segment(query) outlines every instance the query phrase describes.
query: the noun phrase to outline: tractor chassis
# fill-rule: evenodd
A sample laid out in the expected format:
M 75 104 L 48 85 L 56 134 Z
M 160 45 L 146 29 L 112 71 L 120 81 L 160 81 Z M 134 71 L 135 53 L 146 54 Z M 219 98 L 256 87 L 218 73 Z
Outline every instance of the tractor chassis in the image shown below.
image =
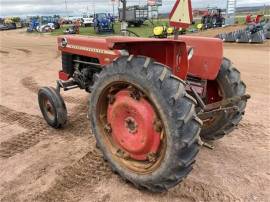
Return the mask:
M 189 82 L 187 82 L 186 89 L 194 95 L 193 97 L 195 98 L 198 104 L 198 114 L 197 112 L 198 117 L 202 120 L 206 120 L 211 118 L 218 114 L 223 112 L 226 111 L 232 112 L 236 112 L 239 110 L 237 106 L 234 104 L 240 101 L 246 101 L 252 97 L 248 94 L 241 96 L 235 96 L 230 98 L 224 99 L 220 101 L 209 104 L 206 105 L 200 96 L 195 90 L 193 85 Z M 56 89 L 60 94 L 61 89 L 63 89 L 63 91 L 67 91 L 78 88 L 82 88 L 77 82 L 72 79 L 67 81 L 57 80 Z M 203 146 L 205 146 L 209 148 L 209 145 L 203 144 Z

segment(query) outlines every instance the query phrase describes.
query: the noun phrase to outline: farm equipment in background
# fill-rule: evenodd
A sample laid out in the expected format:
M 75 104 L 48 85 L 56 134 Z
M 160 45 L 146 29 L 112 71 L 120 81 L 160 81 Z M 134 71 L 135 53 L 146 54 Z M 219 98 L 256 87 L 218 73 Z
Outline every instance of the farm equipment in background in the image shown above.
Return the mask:
M 133 26 L 138 27 L 140 27 L 145 21 L 149 19 L 149 15 L 148 8 L 147 6 L 142 6 L 134 5 L 136 6 L 132 6 L 126 7 L 125 14 L 126 15 L 125 18 L 126 18 L 125 20 L 128 24 L 129 27 L 133 25 Z M 123 8 L 119 8 L 119 21 L 122 22 L 123 18 Z
M 250 14 L 246 16 L 246 24 L 249 24 L 253 23 L 257 24 L 261 23 L 262 19 L 264 16 L 265 15 L 257 15 L 255 19 L 252 19 L 252 16 L 254 15 Z
M 94 22 L 94 16 L 90 14 L 85 13 L 84 15 L 83 13 L 82 22 L 84 26 L 85 27 L 89 27 L 93 26 Z
M 8 25 L 7 27 L 4 23 L 0 22 L 0 31 L 8 30 Z
M 246 16 L 246 23 L 247 25 L 245 29 L 242 29 L 227 33 L 222 33 L 216 36 L 221 39 L 225 42 L 249 43 L 264 43 L 265 40 L 270 38 L 270 26 L 269 19 L 263 19 L 263 15 L 257 15 L 256 18 L 252 19 L 252 15 L 250 14 Z
M 38 28 L 40 24 L 38 20 L 38 17 L 31 17 L 30 19 L 29 17 L 28 24 L 27 32 L 31 32 L 38 31 Z
M 216 8 L 208 8 L 208 9 L 202 17 L 201 22 L 204 26 L 204 29 L 214 28 L 219 27 L 223 27 L 221 26 L 225 25 L 225 19 L 222 15 L 222 9 Z
M 54 128 L 64 127 L 67 122 L 67 108 L 59 91 L 67 91 L 77 88 L 83 89 L 89 93 L 90 100 L 85 108 L 88 112 L 88 116 L 92 132 L 96 139 L 97 148 L 101 150 L 105 159 L 113 171 L 132 183 L 137 187 L 154 192 L 163 192 L 177 185 L 190 173 L 201 146 L 212 148 L 206 141 L 220 139 L 234 130 L 242 119 L 247 102 L 250 96 L 246 94 L 246 86 L 240 77 L 240 73 L 233 65 L 231 61 L 223 56 L 223 43 L 221 39 L 190 36 L 179 36 L 177 31 L 180 27 L 187 29 L 192 21 L 191 0 L 177 0 L 170 17 L 170 26 L 176 27 L 174 38 L 163 39 L 128 37 L 119 36 L 102 38 L 67 36 L 60 36 L 57 41 L 58 47 L 62 54 L 62 68 L 55 88 L 51 87 L 42 87 L 38 93 L 38 102 L 44 118 L 49 125 Z
M 104 13 L 96 13 L 94 16 L 94 29 L 97 34 L 107 32 L 107 33 L 111 33 L 114 32 L 114 17 L 112 15 Z
M 23 26 L 23 25 L 20 18 L 18 17 L 5 17 L 4 20 L 3 24 L 9 29 L 13 29 L 22 28 Z
M 224 42 L 228 42 L 247 43 L 264 43 L 265 40 L 270 38 L 270 23 L 266 21 L 259 21 L 261 22 L 257 24 L 253 22 L 254 23 L 250 23 L 245 29 L 242 29 L 227 33 L 222 33 L 216 36 L 219 38 L 223 40 Z
M 31 32 L 35 31 L 43 33 L 46 32 L 51 32 L 56 29 L 59 29 L 60 27 L 60 17 L 55 15 L 56 16 L 36 16 L 28 17 L 27 20 L 28 27 L 27 32 Z
M 169 36 L 174 34 L 174 28 L 172 27 L 162 26 L 158 26 L 153 29 L 154 37 L 157 38 L 167 38 Z
M 53 30 L 56 29 L 60 29 L 60 16 L 56 15 L 54 16 L 41 16 L 40 19 L 40 24 L 42 25 L 46 25 L 51 26 L 49 27 Z
M 73 22 L 73 25 L 68 28 L 64 31 L 64 34 L 80 34 L 80 28 L 81 24 L 80 20 L 77 20 Z
M 263 27 L 265 35 L 266 40 L 267 39 L 270 39 L 270 25 L 269 20 Z

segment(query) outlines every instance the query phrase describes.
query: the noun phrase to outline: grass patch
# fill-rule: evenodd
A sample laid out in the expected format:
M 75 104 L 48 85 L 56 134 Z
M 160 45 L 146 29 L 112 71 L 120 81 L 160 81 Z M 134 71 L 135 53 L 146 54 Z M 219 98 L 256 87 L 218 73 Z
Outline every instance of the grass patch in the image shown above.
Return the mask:
M 164 20 L 160 21 L 154 21 L 153 24 L 148 21 L 147 21 L 140 27 L 130 27 L 127 29 L 137 34 L 142 37 L 149 37 L 153 36 L 153 29 L 155 26 L 166 25 L 167 27 L 168 23 L 168 20 Z M 108 33 L 100 34 L 96 34 L 93 27 L 81 27 L 80 30 L 80 35 L 93 36 L 115 35 L 120 35 L 121 24 L 120 22 L 116 22 L 114 25 L 114 27 L 115 33 Z M 55 30 L 50 34 L 54 36 L 63 35 L 65 30 L 70 26 L 66 25 L 64 27 L 57 30 Z

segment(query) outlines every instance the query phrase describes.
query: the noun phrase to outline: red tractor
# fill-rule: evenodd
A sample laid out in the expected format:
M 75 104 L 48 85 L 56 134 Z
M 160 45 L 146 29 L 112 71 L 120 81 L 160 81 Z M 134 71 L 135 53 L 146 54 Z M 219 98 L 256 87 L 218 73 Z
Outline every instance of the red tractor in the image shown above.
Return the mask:
M 221 26 L 225 25 L 225 19 L 222 15 L 222 9 L 216 8 L 208 8 L 208 9 L 202 17 L 201 22 L 204 26 L 205 29 L 220 27 L 223 27 Z
M 50 87 L 44 87 L 40 89 L 38 95 L 41 112 L 49 125 L 55 128 L 64 127 L 67 122 L 67 110 L 63 99 L 60 94 L 60 88 L 65 91 L 77 88 L 84 89 L 90 96 L 88 115 L 93 134 L 95 135 L 97 146 L 103 154 L 104 158 L 115 172 L 138 187 L 155 192 L 165 191 L 181 182 L 190 172 L 200 149 L 206 141 L 219 139 L 233 131 L 242 119 L 249 95 L 246 95 L 246 87 L 240 77 L 240 72 L 234 67 L 229 59 L 223 57 L 223 48 L 222 41 L 218 39 L 187 36 L 178 37 L 176 31 L 175 38 L 165 39 L 122 37 L 92 38 L 88 37 L 62 36 L 58 38 L 58 46 L 62 54 L 62 66 L 56 88 Z M 170 16 L 170 26 L 186 28 L 192 21 L 191 8 L 191 2 L 178 0 Z

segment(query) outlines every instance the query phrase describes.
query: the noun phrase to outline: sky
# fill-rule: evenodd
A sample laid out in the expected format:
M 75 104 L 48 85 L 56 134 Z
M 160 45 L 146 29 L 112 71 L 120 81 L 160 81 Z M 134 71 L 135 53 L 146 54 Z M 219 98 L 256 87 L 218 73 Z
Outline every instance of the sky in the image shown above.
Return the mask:
M 16 16 L 45 15 L 49 15 L 58 14 L 66 16 L 78 16 L 82 13 L 87 11 L 91 13 L 95 12 L 112 12 L 113 8 L 112 4 L 110 0 L 67 0 L 67 10 L 65 4 L 65 0 L 0 0 L 0 16 Z M 226 7 L 226 0 L 192 0 L 192 4 L 193 8 L 201 8 L 209 6 L 218 6 L 224 8 Z M 237 0 L 237 7 L 245 6 L 270 5 L 270 0 Z M 175 0 L 163 0 L 163 6 L 159 10 L 162 12 L 169 12 L 172 8 Z M 147 0 L 127 0 L 128 4 L 133 5 L 139 4 L 142 5 L 146 4 Z M 117 10 L 118 2 L 115 5 L 115 10 Z

